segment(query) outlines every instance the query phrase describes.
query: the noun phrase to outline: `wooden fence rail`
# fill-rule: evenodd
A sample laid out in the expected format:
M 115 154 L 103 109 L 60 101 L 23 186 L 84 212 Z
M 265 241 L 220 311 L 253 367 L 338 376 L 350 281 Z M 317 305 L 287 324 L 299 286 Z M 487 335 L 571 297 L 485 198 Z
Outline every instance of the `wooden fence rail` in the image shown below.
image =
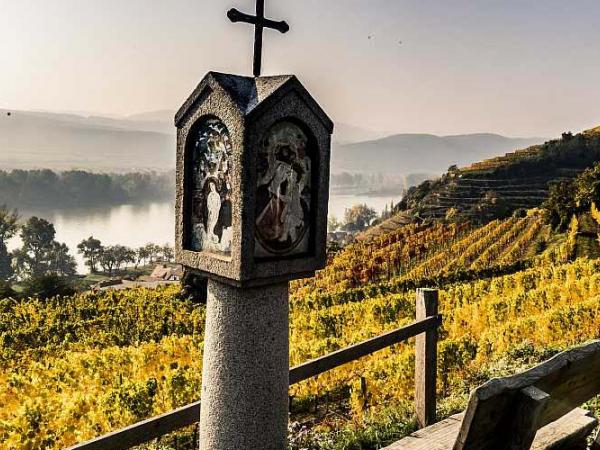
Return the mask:
M 416 303 L 417 321 L 392 331 L 291 368 L 289 373 L 290 386 L 398 343 L 417 336 L 415 368 L 415 405 L 418 423 L 422 426 L 430 425 L 435 419 L 436 400 L 435 395 L 437 355 L 437 331 L 442 322 L 442 316 L 437 314 L 438 306 L 438 294 L 437 290 L 418 289 Z M 200 415 L 200 400 L 185 406 L 166 413 L 137 423 L 122 429 L 70 447 L 66 450 L 123 450 L 139 445 L 198 422 Z

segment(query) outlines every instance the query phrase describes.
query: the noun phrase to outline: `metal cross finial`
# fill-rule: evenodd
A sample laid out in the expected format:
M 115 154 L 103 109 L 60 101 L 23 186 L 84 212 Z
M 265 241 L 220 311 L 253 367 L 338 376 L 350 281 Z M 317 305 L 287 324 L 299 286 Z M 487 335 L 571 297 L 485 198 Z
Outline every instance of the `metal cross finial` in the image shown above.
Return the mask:
M 256 5 L 256 16 L 249 15 L 241 12 L 234 8 L 228 11 L 227 15 L 231 22 L 243 22 L 255 25 L 254 63 L 254 76 L 259 77 L 261 72 L 263 33 L 263 28 L 269 28 L 277 30 L 284 34 L 290 29 L 289 25 L 284 21 L 277 22 L 269 19 L 266 19 L 264 15 L 264 6 L 265 0 L 257 0 Z

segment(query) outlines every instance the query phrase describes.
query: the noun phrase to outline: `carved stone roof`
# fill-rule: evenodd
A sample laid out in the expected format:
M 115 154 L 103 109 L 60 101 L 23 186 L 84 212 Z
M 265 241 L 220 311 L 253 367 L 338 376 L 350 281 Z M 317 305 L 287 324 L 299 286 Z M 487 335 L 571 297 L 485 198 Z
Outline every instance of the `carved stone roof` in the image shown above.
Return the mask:
M 333 128 L 333 123 L 319 105 L 310 95 L 294 75 L 286 75 L 262 77 L 257 78 L 214 72 L 209 72 L 180 109 L 175 116 L 175 125 L 180 127 L 184 119 L 197 103 L 202 101 L 205 89 L 219 87 L 234 101 L 241 113 L 247 116 L 254 112 L 260 106 L 267 104 L 269 100 L 286 94 L 289 90 L 294 89 L 312 109 L 314 113 L 318 116 L 330 132 Z

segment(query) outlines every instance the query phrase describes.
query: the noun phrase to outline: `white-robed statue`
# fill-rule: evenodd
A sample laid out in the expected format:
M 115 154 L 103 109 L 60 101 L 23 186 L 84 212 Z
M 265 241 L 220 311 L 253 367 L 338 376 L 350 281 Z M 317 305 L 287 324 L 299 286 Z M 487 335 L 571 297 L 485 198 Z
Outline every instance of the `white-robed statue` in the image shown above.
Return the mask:
M 284 242 L 291 238 L 291 242 L 295 242 L 297 238 L 298 229 L 302 227 L 304 223 L 304 214 L 301 203 L 301 193 L 304 187 L 303 182 L 303 176 L 299 183 L 297 173 L 294 169 L 289 172 L 287 183 L 288 189 L 288 194 L 285 199 L 285 206 L 282 215 L 282 227 L 283 229 L 278 241 Z
M 210 191 L 207 197 L 207 208 L 208 212 L 207 219 L 207 233 L 209 242 L 217 244 L 219 243 L 219 239 L 215 232 L 215 228 L 218 220 L 221 207 L 221 195 L 217 192 L 215 183 L 212 180 L 209 184 Z

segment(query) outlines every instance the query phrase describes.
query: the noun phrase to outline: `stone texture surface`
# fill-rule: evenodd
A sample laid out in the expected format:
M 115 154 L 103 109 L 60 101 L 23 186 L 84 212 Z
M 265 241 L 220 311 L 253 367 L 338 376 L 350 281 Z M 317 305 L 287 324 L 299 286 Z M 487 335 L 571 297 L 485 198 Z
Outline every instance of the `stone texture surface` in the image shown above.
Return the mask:
M 288 411 L 289 363 L 288 283 L 259 288 L 239 288 L 213 280 L 209 280 L 203 367 L 202 403 L 200 425 L 200 448 L 204 450 L 285 450 L 286 446 Z
M 176 252 L 177 261 L 205 276 L 209 276 L 239 287 L 266 285 L 309 276 L 326 264 L 325 244 L 327 219 L 330 151 L 333 124 L 317 103 L 294 76 L 288 76 L 251 78 L 210 72 L 203 80 L 177 114 L 175 120 L 177 129 Z M 290 120 L 301 124 L 313 138 L 318 151 L 316 161 L 312 212 L 314 210 L 311 251 L 307 255 L 291 257 L 286 259 L 258 260 L 254 259 L 255 231 L 255 206 L 257 147 L 263 134 L 274 124 L 282 120 Z M 199 120 L 209 116 L 218 117 L 226 126 L 229 131 L 233 148 L 232 161 L 232 217 L 233 237 L 231 255 L 227 257 L 206 252 L 196 252 L 188 250 L 184 240 L 188 203 L 186 184 L 190 182 L 188 158 L 189 149 L 188 138 Z

